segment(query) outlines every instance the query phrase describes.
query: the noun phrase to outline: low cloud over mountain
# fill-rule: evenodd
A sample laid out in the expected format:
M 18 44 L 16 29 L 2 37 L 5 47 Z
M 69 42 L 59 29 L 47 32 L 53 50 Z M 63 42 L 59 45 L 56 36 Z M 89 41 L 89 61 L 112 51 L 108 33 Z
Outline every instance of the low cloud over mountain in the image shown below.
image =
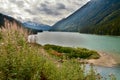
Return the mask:
M 52 25 L 56 22 L 65 17 L 71 14 L 86 3 L 87 2 L 90 0 L 0 0 L 0 13 L 1 13 L 12 16 L 13 17 L 19 20 L 24 21 L 32 21 L 41 23 L 46 24 Z

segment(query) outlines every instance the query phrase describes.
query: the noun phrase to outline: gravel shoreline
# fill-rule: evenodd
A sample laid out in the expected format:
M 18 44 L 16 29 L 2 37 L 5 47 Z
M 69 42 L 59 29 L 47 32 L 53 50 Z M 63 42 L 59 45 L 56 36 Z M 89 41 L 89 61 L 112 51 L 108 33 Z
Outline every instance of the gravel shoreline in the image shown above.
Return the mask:
M 118 63 L 117 62 L 112 55 L 102 52 L 97 52 L 99 53 L 101 57 L 98 59 L 93 59 L 87 60 L 87 63 L 92 64 L 98 66 L 111 67 L 116 66 Z

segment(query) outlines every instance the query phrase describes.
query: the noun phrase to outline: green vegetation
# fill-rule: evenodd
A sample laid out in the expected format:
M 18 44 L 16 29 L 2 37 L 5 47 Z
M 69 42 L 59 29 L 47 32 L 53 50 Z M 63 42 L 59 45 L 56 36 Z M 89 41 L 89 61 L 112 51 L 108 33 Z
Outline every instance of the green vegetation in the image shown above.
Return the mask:
M 0 32 L 0 41 L 2 38 L 2 36 Z
M 102 35 L 112 35 L 119 36 L 120 34 L 120 17 L 119 13 L 120 15 L 120 10 L 117 10 L 108 15 L 100 21 L 100 22 L 90 26 L 82 28 L 80 31 L 80 32 L 85 33 L 99 34 Z
M 76 59 L 66 60 L 68 61 L 61 63 L 55 61 L 57 60 L 52 60 L 47 53 L 43 52 L 44 50 L 41 46 L 34 44 L 28 44 L 26 39 L 28 35 L 27 31 L 19 27 L 17 27 L 15 23 L 11 24 L 12 23 L 7 23 L 6 27 L 1 29 L 0 30 L 1 37 L 0 44 L 0 80 L 102 80 L 101 76 L 97 74 L 97 73 L 93 68 L 93 66 L 91 66 L 90 71 L 89 69 L 86 73 L 85 65 L 84 64 L 80 64 Z M 115 80 L 113 76 L 111 79 L 111 80 Z M 12 26 L 9 26 L 10 25 Z
M 90 59 L 97 59 L 101 56 L 95 51 L 86 49 L 87 48 L 75 48 L 69 47 L 65 47 L 54 45 L 52 45 L 48 44 L 44 46 L 44 49 L 49 51 L 50 52 L 52 50 L 57 51 L 57 52 L 62 54 L 62 53 L 69 58 L 77 58 Z

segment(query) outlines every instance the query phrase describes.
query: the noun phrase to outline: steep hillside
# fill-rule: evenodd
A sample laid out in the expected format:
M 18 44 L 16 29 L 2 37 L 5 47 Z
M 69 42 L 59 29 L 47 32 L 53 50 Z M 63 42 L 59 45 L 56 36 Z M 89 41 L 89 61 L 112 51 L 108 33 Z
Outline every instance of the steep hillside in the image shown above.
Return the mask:
M 3 26 L 4 26 L 5 22 L 5 20 L 7 20 L 13 23 L 14 22 L 15 22 L 19 25 L 21 25 L 21 23 L 15 19 L 11 17 L 0 13 L 0 27 Z
M 88 33 L 92 33 L 112 35 L 120 35 L 120 22 L 119 24 L 120 20 L 120 0 L 92 0 L 90 1 L 85 5 L 74 13 L 66 18 L 56 23 L 51 30 L 56 31 L 70 31 L 75 32 Z M 115 32 L 117 33 L 114 33 Z

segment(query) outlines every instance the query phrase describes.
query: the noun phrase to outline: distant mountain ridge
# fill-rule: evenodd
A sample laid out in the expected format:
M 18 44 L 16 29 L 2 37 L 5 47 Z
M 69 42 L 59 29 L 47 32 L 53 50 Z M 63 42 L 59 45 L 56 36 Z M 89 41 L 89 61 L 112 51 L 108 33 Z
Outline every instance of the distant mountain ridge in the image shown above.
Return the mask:
M 23 25 L 27 28 L 32 29 L 38 31 L 47 31 L 51 29 L 51 26 L 47 25 L 34 22 L 28 21 L 26 22 L 24 22 Z
M 9 22 L 13 22 L 11 23 L 16 22 L 17 24 L 17 25 L 29 30 L 30 31 L 32 32 L 30 33 L 36 34 L 37 32 L 48 31 L 51 27 L 47 25 L 35 23 L 36 22 L 29 22 L 31 21 L 25 22 L 23 23 L 17 20 L 12 17 L 5 15 L 1 13 L 0 14 L 0 27 L 3 27 L 5 23 L 5 19 L 9 21 Z
M 53 26 L 51 30 L 54 31 L 66 31 L 75 32 L 88 33 L 110 35 L 120 35 L 120 0 L 92 0 L 90 1 L 74 13 L 66 18 L 65 18 L 58 22 L 54 25 Z

